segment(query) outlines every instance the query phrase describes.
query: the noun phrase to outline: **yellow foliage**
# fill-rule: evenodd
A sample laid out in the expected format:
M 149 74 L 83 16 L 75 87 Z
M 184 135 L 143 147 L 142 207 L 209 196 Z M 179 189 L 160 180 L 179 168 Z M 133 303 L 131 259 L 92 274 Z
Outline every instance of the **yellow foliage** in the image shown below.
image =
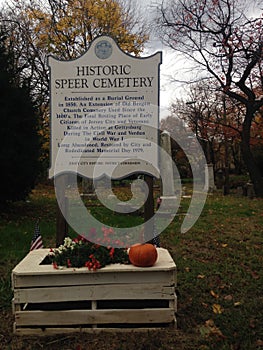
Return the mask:
M 84 52 L 88 47 L 90 42 L 97 36 L 105 34 L 112 36 L 123 50 L 129 53 L 132 53 L 137 56 L 142 52 L 144 43 L 148 38 L 146 34 L 139 35 L 132 33 L 130 26 L 131 20 L 122 7 L 118 4 L 116 0 L 91 0 L 87 1 L 79 0 L 68 0 L 64 9 L 57 12 L 55 16 L 40 10 L 31 7 L 27 9 L 26 16 L 31 23 L 32 29 L 37 36 L 36 42 L 36 46 L 43 49 L 45 46 L 49 53 L 55 54 L 59 58 L 73 58 L 78 56 Z

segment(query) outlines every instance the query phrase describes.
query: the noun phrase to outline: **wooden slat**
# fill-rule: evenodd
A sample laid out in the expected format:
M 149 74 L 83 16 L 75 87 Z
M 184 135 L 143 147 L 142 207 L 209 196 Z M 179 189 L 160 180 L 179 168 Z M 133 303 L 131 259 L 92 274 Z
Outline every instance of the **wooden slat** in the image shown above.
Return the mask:
M 116 328 L 112 327 L 110 328 L 106 327 L 94 328 L 80 327 L 50 328 L 21 328 L 14 326 L 14 333 L 18 335 L 30 335 L 45 336 L 49 336 L 59 334 L 66 334 L 79 332 L 81 333 L 85 333 L 98 334 L 102 332 L 117 333 L 123 333 L 132 332 L 134 333 L 155 331 L 167 328 L 163 326 L 157 327 L 146 327 L 148 326 L 138 327 L 122 328 L 120 327 Z M 175 329 L 177 326 L 176 322 L 171 324 Z
M 38 249 L 32 251 L 28 253 L 22 261 L 13 269 L 13 273 L 18 274 L 26 275 L 27 274 L 43 274 L 47 273 L 60 274 L 67 274 L 73 272 L 74 268 L 68 268 L 56 270 L 51 264 L 45 265 L 40 264 L 49 253 L 49 249 Z M 124 271 L 145 271 L 146 268 L 149 271 L 161 271 L 174 270 L 176 266 L 168 251 L 163 248 L 157 248 L 158 253 L 158 257 L 157 261 L 154 266 L 145 268 L 141 267 L 136 267 L 130 264 L 114 264 L 108 265 L 100 270 L 105 273 L 109 272 Z M 94 273 L 84 268 L 75 269 L 80 273 Z
M 71 301 L 94 300 L 110 300 L 133 299 L 155 299 L 168 300 L 174 298 L 174 286 L 163 286 L 159 284 L 149 283 L 151 284 L 135 284 L 133 285 L 125 284 L 103 285 L 103 288 L 101 285 L 81 286 L 54 287 L 38 288 L 16 289 L 14 291 L 14 303 L 37 303 L 58 302 Z
M 20 311 L 15 314 L 15 321 L 17 326 L 57 326 L 55 325 L 64 326 L 71 325 L 100 324 L 129 323 L 135 324 L 154 323 L 166 323 L 173 322 L 175 318 L 174 310 L 167 308 L 159 308 L 155 309 L 120 309 L 116 310 L 112 309 L 106 310 L 85 310 L 55 311 Z
M 166 271 L 162 272 L 160 271 L 152 272 L 150 273 L 147 269 L 143 272 L 138 273 L 126 272 L 119 272 L 103 274 L 103 273 L 96 272 L 92 274 L 80 274 L 72 272 L 70 275 L 51 275 L 40 275 L 36 277 L 36 275 L 26 275 L 22 276 L 18 275 L 13 276 L 14 283 L 15 289 L 20 288 L 37 287 L 46 286 L 44 287 L 53 286 L 65 286 L 72 285 L 70 286 L 86 285 L 107 284 L 126 283 L 128 284 L 153 283 L 157 281 L 161 284 L 170 285 L 174 283 L 174 275 L 173 271 Z
M 18 311 L 21 311 L 21 305 L 16 303 L 15 300 L 15 298 L 13 298 L 12 301 L 12 312 L 13 314 Z
M 88 271 L 87 268 L 83 268 L 73 269 L 75 268 L 54 269 L 52 265 L 50 264 L 41 265 L 41 263 L 49 253 L 49 249 L 38 249 L 32 251 L 28 253 L 25 257 L 13 270 L 13 274 L 19 274 L 24 275 L 28 274 L 32 275 L 35 274 L 39 275 L 40 274 L 51 273 L 56 274 L 68 274 L 75 270 L 79 273 L 93 273 L 92 271 Z M 114 264 L 108 265 L 100 270 L 104 273 L 110 272 L 123 271 L 145 271 L 146 269 L 149 271 L 163 271 L 174 270 L 176 266 L 168 251 L 163 248 L 157 248 L 158 253 L 158 257 L 157 261 L 154 266 L 145 268 L 141 267 L 136 267 L 130 264 Z
M 169 308 L 171 308 L 175 311 L 173 312 L 177 312 L 177 296 L 174 292 L 174 298 L 169 301 Z

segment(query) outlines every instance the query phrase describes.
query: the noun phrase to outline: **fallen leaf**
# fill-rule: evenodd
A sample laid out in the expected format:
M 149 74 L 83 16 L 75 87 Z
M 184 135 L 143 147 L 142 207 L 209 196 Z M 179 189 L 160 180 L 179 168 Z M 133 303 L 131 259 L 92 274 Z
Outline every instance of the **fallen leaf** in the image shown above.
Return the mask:
M 212 319 L 208 319 L 210 320 L 205 321 L 205 324 L 206 326 L 212 328 L 210 327 L 215 327 L 214 321 Z
M 206 326 L 200 326 L 199 330 L 201 334 L 202 337 L 206 337 L 210 335 L 210 333 L 211 333 L 209 328 Z
M 232 295 L 228 295 L 224 297 L 224 300 L 231 301 L 233 300 L 233 296 Z
M 221 285 L 217 288 L 222 289 L 223 289 L 227 286 L 224 284 Z
M 228 244 L 222 244 L 220 245 L 224 248 L 228 246 Z
M 212 289 L 210 292 L 210 293 L 214 298 L 218 299 L 219 297 L 218 293 L 217 295 Z
M 202 325 L 199 329 L 200 332 L 203 337 L 216 336 L 221 338 L 225 338 L 225 337 L 219 328 L 217 327 L 212 319 L 210 319 L 205 322 L 205 325 Z
M 221 305 L 217 304 L 213 304 L 212 309 L 213 307 L 213 312 L 216 314 L 221 314 L 223 311 L 223 307 L 222 309 Z
M 234 306 L 238 306 L 242 304 L 241 302 L 236 302 L 235 301 Z
M 202 279 L 206 278 L 205 277 L 205 275 L 199 274 L 197 277 L 197 278 Z

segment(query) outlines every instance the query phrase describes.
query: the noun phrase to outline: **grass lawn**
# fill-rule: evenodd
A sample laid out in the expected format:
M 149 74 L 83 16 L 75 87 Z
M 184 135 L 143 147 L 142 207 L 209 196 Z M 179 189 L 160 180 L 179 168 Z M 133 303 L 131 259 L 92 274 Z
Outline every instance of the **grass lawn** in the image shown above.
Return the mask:
M 263 199 L 250 199 L 238 197 L 234 194 L 224 197 L 219 192 L 209 196 L 201 216 L 192 229 L 184 234 L 180 234 L 180 227 L 189 203 L 189 199 L 183 199 L 181 209 L 182 215 L 177 216 L 173 222 L 161 235 L 161 245 L 169 250 L 174 259 L 178 269 L 178 285 L 177 290 L 178 300 L 177 329 L 169 328 L 159 331 L 152 331 L 148 333 L 103 333 L 99 335 L 83 334 L 69 334 L 50 337 L 28 337 L 14 336 L 12 328 L 13 320 L 11 308 L 12 293 L 10 279 L 12 268 L 28 253 L 36 219 L 40 218 L 40 228 L 45 247 L 53 247 L 55 242 L 56 206 L 53 187 L 43 186 L 35 190 L 28 201 L 11 204 L 2 209 L 0 220 L 0 318 L 0 349 L 28 349 L 103 350 L 163 350 L 176 349 L 207 350 L 211 349 L 226 350 L 244 350 L 263 349 Z M 103 208 L 97 206 L 91 209 L 100 218 L 107 218 L 108 222 L 120 226 L 127 220 L 129 224 L 141 221 L 141 218 L 127 217 L 118 222 L 118 216 L 111 215 Z

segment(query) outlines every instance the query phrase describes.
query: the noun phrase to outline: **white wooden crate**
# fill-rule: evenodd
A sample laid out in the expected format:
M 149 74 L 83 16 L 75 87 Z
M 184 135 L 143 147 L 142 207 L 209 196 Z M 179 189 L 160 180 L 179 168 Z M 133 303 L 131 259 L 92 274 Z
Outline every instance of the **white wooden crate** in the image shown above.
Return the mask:
M 52 265 L 41 264 L 49 252 L 48 248 L 31 251 L 12 271 L 12 283 L 14 295 L 13 302 L 13 311 L 15 319 L 14 330 L 17 334 L 50 334 L 80 331 L 97 332 L 103 330 L 138 330 L 161 327 L 171 325 L 176 325 L 176 319 L 175 315 L 177 304 L 175 292 L 176 280 L 176 266 L 168 251 L 162 248 L 158 248 L 158 260 L 153 267 L 142 268 L 131 265 L 112 264 L 96 271 L 90 271 L 86 268 L 74 268 L 54 269 Z

